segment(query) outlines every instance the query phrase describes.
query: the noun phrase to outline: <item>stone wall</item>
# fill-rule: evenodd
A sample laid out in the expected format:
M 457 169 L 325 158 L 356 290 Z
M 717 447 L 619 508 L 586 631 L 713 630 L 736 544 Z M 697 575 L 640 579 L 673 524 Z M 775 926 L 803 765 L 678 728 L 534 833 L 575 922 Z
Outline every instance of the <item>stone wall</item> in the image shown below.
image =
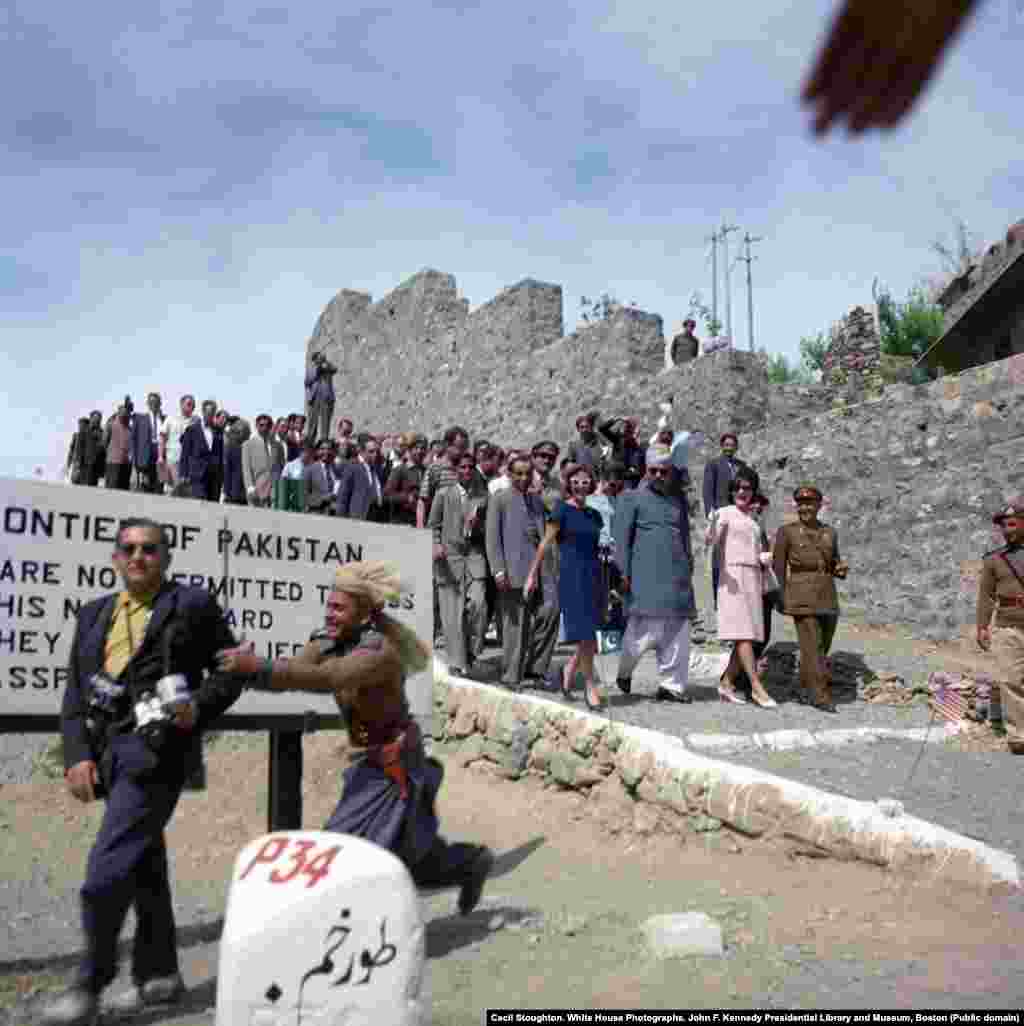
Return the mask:
M 689 750 L 679 739 L 636 727 L 615 724 L 605 717 L 573 711 L 556 702 L 532 696 L 513 696 L 501 689 L 448 677 L 440 667 L 435 676 L 436 738 L 462 765 L 476 764 L 512 781 L 529 775 L 581 796 L 583 809 L 609 834 L 671 834 L 682 844 L 699 843 L 708 850 L 739 854 L 751 844 L 773 845 L 790 854 L 861 860 L 918 877 L 924 875 L 983 888 L 1016 884 L 1019 874 L 1013 857 L 907 816 L 898 810 L 829 794 L 743 766 L 714 760 Z M 781 751 L 793 731 L 782 731 L 773 736 Z
M 943 638 L 972 622 L 979 557 L 996 543 L 988 516 L 1008 495 L 1024 492 L 1024 462 L 1019 457 L 1024 429 L 1024 354 L 924 385 L 893 385 L 863 401 L 847 386 L 772 386 L 757 355 L 724 350 L 666 371 L 662 319 L 630 307 L 563 337 L 561 288 L 527 279 L 470 313 L 450 275 L 424 270 L 375 304 L 367 294 L 341 291 L 320 316 L 310 347 L 325 348 L 338 367 L 336 416 L 346 412 L 360 428 L 382 431 L 415 429 L 436 435 L 453 422 L 501 444 L 530 444 L 544 437 L 568 443 L 577 413 L 595 408 L 607 415 L 636 414 L 650 433 L 662 402 L 672 397 L 675 424 L 705 434 L 689 460 L 698 505 L 703 466 L 718 453 L 718 436 L 728 428 L 740 433 L 740 455 L 758 468 L 771 505 L 768 527 L 781 523 L 793 488 L 804 479 L 816 482 L 826 495 L 825 517 L 836 527 L 851 576 L 839 586 L 842 602 L 880 623 L 901 622 L 927 637 Z M 863 344 L 871 352 L 867 312 L 855 310 L 847 320 L 846 353 Z M 694 550 L 703 563 L 702 516 L 694 516 Z
M 858 306 L 851 311 L 837 326 L 825 355 L 822 368 L 822 383 L 827 387 L 842 390 L 849 398 L 860 398 L 870 393 L 880 391 L 882 384 L 880 370 L 882 357 L 881 342 L 874 314 Z
M 741 437 L 741 454 L 759 470 L 764 490 L 774 503 L 768 526 L 776 526 L 792 508 L 791 491 L 803 479 L 816 483 L 826 495 L 825 519 L 837 528 L 841 549 L 851 566 L 849 578 L 839 585 L 841 600 L 862 610 L 872 622 L 909 624 L 925 637 L 945 639 L 972 622 L 981 554 L 1000 543 L 989 516 L 1009 495 L 1024 493 L 1024 462 L 1020 458 L 1024 429 L 1024 358 L 1023 354 L 920 386 L 894 385 L 873 401 L 775 423 Z

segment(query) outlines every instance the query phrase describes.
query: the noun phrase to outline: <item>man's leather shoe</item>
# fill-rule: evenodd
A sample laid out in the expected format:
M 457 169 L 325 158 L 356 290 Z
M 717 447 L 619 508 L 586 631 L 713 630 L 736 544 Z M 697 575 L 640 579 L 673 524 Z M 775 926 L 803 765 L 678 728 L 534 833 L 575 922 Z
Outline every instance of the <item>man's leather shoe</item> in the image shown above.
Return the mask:
M 59 996 L 43 1010 L 41 1020 L 44 1026 L 91 1026 L 98 1021 L 99 1005 L 99 996 L 80 985 L 75 985 Z
M 494 856 L 490 849 L 484 846 L 480 850 L 470 867 L 466 878 L 461 886 L 457 904 L 460 914 L 467 915 L 476 907 L 481 897 L 484 885 L 494 865 Z
M 616 677 L 616 684 L 621 692 L 627 695 L 631 693 L 631 677 Z
M 113 997 L 105 1006 L 111 1012 L 126 1015 L 138 1013 L 147 1007 L 177 1003 L 185 995 L 185 987 L 180 973 L 171 976 L 153 978 L 142 983 L 134 985 L 124 992 Z
M 659 687 L 655 697 L 657 701 L 667 701 L 676 702 L 682 704 L 692 704 L 692 697 L 684 692 L 683 693 L 675 692 L 666 688 Z

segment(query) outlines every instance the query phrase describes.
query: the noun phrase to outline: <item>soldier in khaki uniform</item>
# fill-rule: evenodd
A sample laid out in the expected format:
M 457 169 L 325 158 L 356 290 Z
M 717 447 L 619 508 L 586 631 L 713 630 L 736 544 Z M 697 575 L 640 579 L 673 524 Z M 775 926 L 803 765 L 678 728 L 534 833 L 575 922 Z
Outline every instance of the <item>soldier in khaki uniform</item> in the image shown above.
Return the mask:
M 1000 526 L 1007 545 L 985 554 L 976 607 L 977 641 L 982 650 L 992 649 L 998 661 L 1001 676 L 1000 693 L 1009 749 L 1016 754 L 1024 754 L 1024 496 L 1016 496 L 991 519 Z M 990 627 L 993 608 L 996 612 L 995 625 Z
M 826 657 L 830 649 L 838 621 L 839 609 L 834 577 L 845 578 L 848 566 L 840 560 L 837 535 L 834 529 L 820 522 L 818 516 L 822 502 L 822 493 L 814 485 L 802 485 L 793 492 L 799 518 L 798 522 L 785 525 L 778 530 L 773 549 L 773 569 L 782 588 L 784 612 L 793 617 L 800 645 L 800 679 L 805 701 L 824 711 L 836 712 L 831 689 L 831 672 Z

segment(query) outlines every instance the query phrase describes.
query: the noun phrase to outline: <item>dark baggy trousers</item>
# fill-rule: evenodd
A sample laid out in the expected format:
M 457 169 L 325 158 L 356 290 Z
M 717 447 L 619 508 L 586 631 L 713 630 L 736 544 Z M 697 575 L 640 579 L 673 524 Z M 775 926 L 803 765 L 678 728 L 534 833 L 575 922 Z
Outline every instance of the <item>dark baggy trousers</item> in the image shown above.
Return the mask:
M 838 614 L 798 615 L 793 617 L 799 643 L 800 655 L 800 681 L 804 694 L 813 700 L 831 700 L 831 682 L 823 667 L 823 660 L 830 650 L 838 620 Z
M 105 764 L 104 781 L 108 791 L 106 811 L 88 859 L 86 878 L 81 890 L 82 923 L 86 939 L 86 951 L 79 970 L 79 982 L 97 994 L 117 976 L 117 944 L 129 907 L 133 906 L 137 918 L 132 954 L 131 975 L 137 983 L 178 973 L 175 923 L 170 890 L 164 829 L 174 811 L 183 786 L 184 769 L 180 755 L 170 754 L 153 770 L 154 757 L 140 737 L 131 733 L 113 737 Z

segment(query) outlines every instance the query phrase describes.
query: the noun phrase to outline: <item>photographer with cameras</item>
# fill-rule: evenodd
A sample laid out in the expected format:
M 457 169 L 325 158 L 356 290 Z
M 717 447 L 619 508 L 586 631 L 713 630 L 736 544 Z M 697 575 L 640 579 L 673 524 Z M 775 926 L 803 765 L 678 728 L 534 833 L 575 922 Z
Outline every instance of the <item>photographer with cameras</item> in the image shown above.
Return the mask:
M 131 971 L 134 986 L 112 1003 L 123 1013 L 180 999 L 185 989 L 179 971 L 164 832 L 188 776 L 200 764 L 200 731 L 221 715 L 238 697 L 246 680 L 217 673 L 217 652 L 237 645 L 217 603 L 207 590 L 183 586 L 167 580 L 170 557 L 167 537 L 159 524 L 146 518 L 130 518 L 120 523 L 112 561 L 125 589 L 85 604 L 78 615 L 61 715 L 65 778 L 70 792 L 83 803 L 105 797 L 106 809 L 89 857 L 80 899 L 86 950 L 74 985 L 45 1010 L 43 1021 L 51 1026 L 93 1023 L 98 1013 L 101 991 L 116 978 L 118 938 L 130 906 L 134 907 L 136 922 Z
M 306 372 L 305 383 L 309 415 L 307 425 L 307 439 L 316 441 L 329 438 L 335 402 L 333 376 L 338 370 L 327 358 L 323 352 L 314 352 Z

